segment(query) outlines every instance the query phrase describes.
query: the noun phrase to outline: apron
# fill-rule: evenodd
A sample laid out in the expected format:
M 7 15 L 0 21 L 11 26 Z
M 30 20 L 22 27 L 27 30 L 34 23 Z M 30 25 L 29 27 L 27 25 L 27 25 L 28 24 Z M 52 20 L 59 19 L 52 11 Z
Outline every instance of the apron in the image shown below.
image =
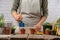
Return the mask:
M 41 2 L 43 1 L 40 0 L 21 0 L 20 3 L 19 11 L 21 12 L 23 17 L 22 21 L 24 22 L 26 28 L 27 27 L 32 27 L 37 24 L 40 20 L 42 15 L 42 10 L 40 6 L 41 6 Z M 17 27 L 16 30 L 16 32 L 19 32 L 19 27 Z
M 40 21 L 41 17 L 41 13 L 40 10 L 41 12 L 40 8 L 41 9 L 40 5 L 41 7 L 40 0 L 20 0 L 20 6 L 19 10 L 22 14 L 23 18 L 22 21 L 24 22 L 26 27 L 32 27 L 38 23 Z

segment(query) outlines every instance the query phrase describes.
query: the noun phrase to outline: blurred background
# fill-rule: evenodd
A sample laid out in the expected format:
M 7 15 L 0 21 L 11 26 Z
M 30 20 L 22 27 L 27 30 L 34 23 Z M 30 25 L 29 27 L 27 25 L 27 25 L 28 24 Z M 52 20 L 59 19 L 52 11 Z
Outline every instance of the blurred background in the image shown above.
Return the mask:
M 49 15 L 46 21 L 49 22 L 55 22 L 59 17 L 60 19 L 60 0 L 48 0 L 48 11 Z M 13 22 L 15 26 L 16 25 L 17 27 L 17 23 L 14 19 L 11 14 L 11 10 L 12 6 L 14 0 L 0 0 L 0 14 L 4 14 L 5 20 L 9 20 Z

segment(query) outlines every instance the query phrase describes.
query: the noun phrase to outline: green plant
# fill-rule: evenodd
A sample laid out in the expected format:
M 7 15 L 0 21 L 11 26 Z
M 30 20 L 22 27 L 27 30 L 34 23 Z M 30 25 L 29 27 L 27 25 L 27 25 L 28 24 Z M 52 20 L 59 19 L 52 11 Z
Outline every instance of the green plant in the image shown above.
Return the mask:
M 60 19 L 59 17 L 56 23 L 60 23 Z
M 47 22 L 46 21 L 43 25 L 47 26 L 51 26 L 51 23 Z
M 46 28 L 46 30 L 51 30 L 48 28 Z
M 0 14 L 0 28 L 4 27 L 4 15 L 2 14 Z
M 56 23 L 55 26 L 55 27 L 59 27 L 60 29 L 60 23 Z
M 0 14 L 0 20 L 3 20 L 4 19 L 4 15 L 2 14 Z
M 59 17 L 55 25 L 55 26 L 60 28 L 60 19 Z
M 16 29 L 15 26 L 13 26 L 10 28 L 15 30 Z

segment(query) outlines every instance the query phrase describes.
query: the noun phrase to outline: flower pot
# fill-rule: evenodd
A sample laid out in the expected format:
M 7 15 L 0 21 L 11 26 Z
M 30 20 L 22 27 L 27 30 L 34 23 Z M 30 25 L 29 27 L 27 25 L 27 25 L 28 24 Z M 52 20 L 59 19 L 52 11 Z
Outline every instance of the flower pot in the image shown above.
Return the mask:
M 15 29 L 11 29 L 11 34 L 15 34 Z
M 35 29 L 30 29 L 30 34 L 35 34 Z
M 4 30 L 4 34 L 8 34 L 7 35 L 11 34 L 11 29 L 9 27 L 5 27 Z
M 43 31 L 45 35 L 45 32 L 46 28 L 50 28 L 48 29 L 52 30 L 52 26 L 50 25 L 43 25 Z
M 20 30 L 21 34 L 25 34 L 25 29 L 22 29 Z
M 50 31 L 49 30 L 45 30 L 45 34 L 48 35 L 50 35 Z

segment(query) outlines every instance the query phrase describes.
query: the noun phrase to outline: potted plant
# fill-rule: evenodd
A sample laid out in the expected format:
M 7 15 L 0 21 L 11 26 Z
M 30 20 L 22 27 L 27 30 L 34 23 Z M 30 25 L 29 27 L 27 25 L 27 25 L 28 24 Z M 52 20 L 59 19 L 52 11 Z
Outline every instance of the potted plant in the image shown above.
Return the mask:
M 35 34 L 35 29 L 30 28 L 30 34 Z
M 15 28 L 16 30 L 15 26 L 12 26 L 11 30 L 11 34 L 15 34 Z
M 60 35 L 60 18 L 56 21 L 55 26 L 56 35 Z
M 50 28 L 48 29 L 52 30 L 52 26 L 51 23 L 47 22 L 43 24 L 43 31 L 45 35 L 45 32 L 46 28 Z
M 20 30 L 21 34 L 25 34 L 25 29 L 23 28 Z
M 3 14 L 0 14 L 0 34 L 4 33 L 3 32 L 4 26 L 4 18 Z
M 48 28 L 46 28 L 45 33 L 47 35 L 51 34 L 50 33 L 50 29 Z

